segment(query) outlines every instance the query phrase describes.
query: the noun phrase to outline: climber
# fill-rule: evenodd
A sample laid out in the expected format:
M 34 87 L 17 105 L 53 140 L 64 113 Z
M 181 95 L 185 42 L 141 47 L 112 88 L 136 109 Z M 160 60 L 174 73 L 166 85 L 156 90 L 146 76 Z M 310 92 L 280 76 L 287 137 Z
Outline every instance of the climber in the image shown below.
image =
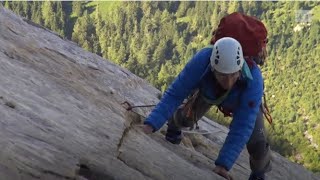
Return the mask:
M 213 171 L 227 179 L 233 179 L 228 172 L 232 167 L 245 145 L 250 155 L 250 166 L 252 171 L 249 180 L 258 179 L 265 179 L 265 173 L 271 171 L 271 154 L 269 145 L 266 139 L 263 117 L 263 106 L 261 106 L 263 94 L 263 79 L 260 69 L 257 64 L 263 61 L 266 57 L 265 45 L 254 46 L 259 49 L 256 54 L 248 54 L 248 48 L 246 42 L 239 41 L 243 39 L 225 36 L 219 37 L 220 33 L 218 27 L 218 35 L 214 34 L 213 46 L 204 48 L 197 53 L 187 64 L 167 90 L 159 103 L 147 118 L 144 123 L 143 129 L 145 133 L 151 133 L 160 129 L 168 119 L 168 126 L 165 139 L 174 144 L 179 144 L 182 139 L 181 127 L 192 127 L 213 105 L 217 106 L 224 114 L 233 117 L 229 128 L 230 130 L 215 162 L 216 166 Z M 245 30 L 252 30 L 256 26 L 261 26 L 261 24 L 247 19 L 249 17 L 238 13 L 233 13 L 233 18 L 248 22 L 246 25 L 251 27 L 240 27 Z M 255 32 L 247 35 L 260 43 L 266 43 L 266 30 L 258 32 L 260 36 L 255 36 Z M 224 23 L 225 19 L 221 19 L 220 25 Z M 244 45 L 245 49 L 240 45 Z

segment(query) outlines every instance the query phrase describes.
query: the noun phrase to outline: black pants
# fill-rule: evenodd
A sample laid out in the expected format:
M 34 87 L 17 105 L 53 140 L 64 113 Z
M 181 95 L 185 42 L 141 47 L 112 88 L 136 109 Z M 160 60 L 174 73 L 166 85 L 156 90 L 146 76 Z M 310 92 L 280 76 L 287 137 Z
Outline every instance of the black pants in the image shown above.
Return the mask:
M 260 107 L 260 110 L 257 116 L 257 117 L 254 129 L 248 142 L 247 143 L 247 148 L 248 152 L 250 155 L 250 167 L 253 173 L 260 174 L 271 171 L 271 152 L 269 144 L 267 141 L 266 132 L 264 125 L 264 121 L 263 114 Z
M 267 140 L 265 131 L 263 114 L 260 108 L 256 121 L 254 129 L 248 142 L 247 143 L 247 149 L 250 156 L 250 167 L 253 174 L 263 174 L 267 172 L 271 171 L 271 151 Z M 166 136 L 166 139 L 173 143 L 178 144 L 181 140 L 181 127 L 185 127 L 186 125 L 190 125 L 190 118 L 186 118 L 186 111 L 184 110 L 184 106 L 180 106 L 168 123 L 168 128 Z M 195 98 L 193 111 L 195 120 L 191 123 L 195 122 L 201 118 L 210 108 L 212 105 L 206 102 L 204 98 L 200 95 Z

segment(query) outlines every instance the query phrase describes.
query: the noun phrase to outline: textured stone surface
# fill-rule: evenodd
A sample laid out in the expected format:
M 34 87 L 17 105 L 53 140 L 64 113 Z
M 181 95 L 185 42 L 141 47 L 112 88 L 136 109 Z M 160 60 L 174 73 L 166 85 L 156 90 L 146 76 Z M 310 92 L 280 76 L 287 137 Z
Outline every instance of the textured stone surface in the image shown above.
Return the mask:
M 223 179 L 210 171 L 214 168 L 213 163 L 228 132 L 228 129 L 205 118 L 200 122 L 200 126 L 213 132 L 209 135 L 186 135 L 182 145 L 173 145 L 165 141 L 162 133 L 158 132 L 151 135 L 147 135 L 141 132 L 139 125 L 143 118 L 125 110 L 121 104 L 126 101 L 136 105 L 143 104 L 155 104 L 158 100 L 159 91 L 152 87 L 142 79 L 98 56 L 85 51 L 72 42 L 63 39 L 50 31 L 35 25 L 17 16 L 0 6 L 0 154 L 0 179 L 6 180 L 25 179 L 151 179 Z M 301 166 L 290 162 L 276 153 L 274 153 L 274 171 L 267 176 L 271 179 L 320 179 Z M 248 162 L 248 154 L 244 151 L 231 171 L 235 179 L 246 179 L 250 172 Z M 134 110 L 145 117 L 149 113 L 150 108 Z

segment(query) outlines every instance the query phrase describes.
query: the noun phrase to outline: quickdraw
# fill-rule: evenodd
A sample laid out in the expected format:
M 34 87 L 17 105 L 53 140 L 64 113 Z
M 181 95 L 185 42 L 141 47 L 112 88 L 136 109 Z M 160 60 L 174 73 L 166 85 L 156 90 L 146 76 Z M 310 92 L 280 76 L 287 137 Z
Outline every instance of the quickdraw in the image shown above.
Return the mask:
M 133 108 L 148 107 L 153 107 L 157 105 L 139 105 L 133 106 L 127 101 L 124 102 L 120 104 L 124 106 L 125 105 L 126 105 L 128 106 L 124 108 L 129 111 L 133 109 Z
M 124 102 L 120 104 L 128 111 L 134 112 L 135 114 L 139 115 L 144 118 L 146 118 L 146 117 L 142 115 L 135 111 L 133 111 L 134 108 L 138 108 L 149 107 L 153 107 L 157 105 L 134 105 L 136 106 L 131 105 L 128 101 L 124 101 Z

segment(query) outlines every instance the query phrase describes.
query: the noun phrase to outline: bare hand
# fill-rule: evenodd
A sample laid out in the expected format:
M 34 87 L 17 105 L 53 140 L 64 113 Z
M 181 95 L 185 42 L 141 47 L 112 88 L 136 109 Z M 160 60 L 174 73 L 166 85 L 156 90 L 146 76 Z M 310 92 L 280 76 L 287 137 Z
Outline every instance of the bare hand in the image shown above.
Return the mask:
M 229 174 L 227 170 L 223 167 L 219 166 L 216 166 L 213 171 L 217 174 L 223 177 L 228 180 L 233 180 L 232 176 L 230 175 Z
M 145 124 L 145 126 L 144 124 L 142 128 L 144 132 L 144 133 L 149 134 L 153 133 L 153 129 L 154 131 L 153 127 L 152 127 L 149 125 Z

